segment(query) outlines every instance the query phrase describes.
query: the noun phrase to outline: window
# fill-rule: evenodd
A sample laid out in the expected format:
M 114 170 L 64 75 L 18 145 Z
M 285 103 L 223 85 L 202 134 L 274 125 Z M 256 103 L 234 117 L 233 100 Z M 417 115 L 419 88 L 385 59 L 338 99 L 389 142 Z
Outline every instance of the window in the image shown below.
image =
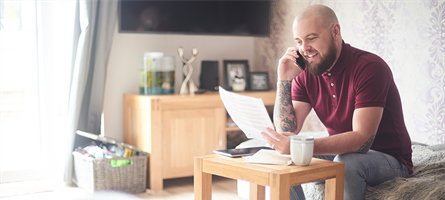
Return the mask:
M 60 129 L 63 125 L 65 120 L 69 80 L 69 75 L 71 64 L 73 23 L 68 22 L 74 18 L 74 1 L 60 1 L 0 0 L 0 159 L 1 181 L 19 180 L 47 176 L 52 169 L 53 161 L 58 160 L 54 153 L 58 152 L 57 141 L 57 135 L 63 134 Z

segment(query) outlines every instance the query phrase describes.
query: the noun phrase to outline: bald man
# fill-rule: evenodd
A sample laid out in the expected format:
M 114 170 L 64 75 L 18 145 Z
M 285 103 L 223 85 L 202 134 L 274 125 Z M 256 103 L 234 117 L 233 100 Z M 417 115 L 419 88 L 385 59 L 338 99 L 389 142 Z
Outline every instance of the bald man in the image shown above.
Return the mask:
M 290 47 L 279 61 L 277 72 L 277 94 L 274 111 L 274 122 L 276 131 L 271 129 L 267 130 L 275 139 L 265 133 L 261 134 L 269 144 L 282 154 L 290 154 L 290 136 L 298 134 L 308 113 L 313 109 L 329 133 L 329 137 L 314 140 L 314 157 L 322 158 L 345 163 L 345 184 L 344 195 L 345 199 L 357 200 L 364 199 L 366 185 L 373 186 L 396 177 L 409 177 L 412 172 L 411 147 L 411 141 L 404 122 L 400 97 L 390 69 L 386 63 L 377 55 L 352 47 L 344 42 L 341 36 L 339 23 L 335 14 L 329 7 L 321 5 L 312 5 L 302 10 L 293 22 L 293 34 L 297 47 Z M 304 193 L 299 185 L 290 190 L 291 199 L 304 199 Z M 305 63 L 305 68 L 296 64 L 296 59 L 300 57 L 298 51 Z

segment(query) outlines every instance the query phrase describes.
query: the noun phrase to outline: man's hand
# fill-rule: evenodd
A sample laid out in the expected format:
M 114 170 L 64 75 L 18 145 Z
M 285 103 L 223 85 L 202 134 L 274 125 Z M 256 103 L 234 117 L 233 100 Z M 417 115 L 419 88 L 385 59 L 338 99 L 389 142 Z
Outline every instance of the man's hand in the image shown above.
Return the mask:
M 283 56 L 284 57 L 280 58 L 277 70 L 278 80 L 290 80 L 294 79 L 297 75 L 301 73 L 303 71 L 294 63 L 296 63 L 296 59 L 300 57 L 297 53 L 298 49 L 297 47 L 289 47 L 286 52 Z
M 273 130 L 274 129 L 267 128 L 267 132 L 275 138 L 273 138 L 266 133 L 265 132 L 261 132 L 262 137 L 266 140 L 266 142 L 279 152 L 279 153 L 284 154 L 290 154 L 290 136 L 295 135 L 294 133 L 288 132 L 279 133 Z

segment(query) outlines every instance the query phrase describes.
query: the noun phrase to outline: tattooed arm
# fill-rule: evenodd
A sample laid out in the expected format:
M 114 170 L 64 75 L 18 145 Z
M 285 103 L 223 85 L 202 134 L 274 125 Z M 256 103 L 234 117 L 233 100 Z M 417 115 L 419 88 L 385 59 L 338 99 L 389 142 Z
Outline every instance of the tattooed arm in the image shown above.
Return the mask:
M 309 112 L 311 108 L 310 104 L 299 102 L 295 105 L 296 102 L 292 102 L 291 94 L 292 84 L 293 79 L 297 76 L 302 72 L 301 68 L 295 65 L 296 60 L 299 56 L 296 51 L 300 50 L 296 47 L 290 47 L 279 61 L 277 71 L 277 94 L 274 109 L 274 124 L 277 132 L 288 132 L 296 134 L 300 131 L 305 118 Z M 300 103 L 305 109 L 296 107 L 300 107 Z M 309 110 L 306 114 L 306 110 Z
M 277 94 L 275 103 L 274 108 L 274 115 L 273 115 L 275 127 L 278 132 L 288 132 L 297 133 L 297 123 L 295 117 L 295 113 L 294 109 L 292 105 L 291 93 L 291 89 L 292 81 L 286 80 L 279 80 L 277 87 Z
M 305 102 L 292 101 L 291 96 L 291 90 L 292 80 L 278 80 L 277 89 L 277 94 L 274 109 L 274 123 L 276 131 L 271 129 L 267 130 L 269 134 L 273 136 L 273 138 L 266 134 L 262 133 L 263 138 L 281 154 L 290 154 L 290 149 L 289 136 L 293 135 L 298 134 L 301 129 L 304 120 L 312 108 L 310 104 Z
M 300 102 L 292 102 L 291 93 L 292 81 L 286 80 L 278 80 L 277 89 L 277 94 L 274 109 L 274 122 L 277 132 L 290 132 L 295 134 L 299 133 L 302 127 L 304 120 L 308 114 L 312 107 L 308 103 Z M 298 110 L 298 112 L 295 111 Z
M 267 130 L 268 134 L 264 133 L 261 133 L 264 139 L 279 152 L 283 154 L 289 154 L 290 150 L 289 140 L 289 136 L 297 134 L 301 129 L 301 127 L 305 119 L 312 107 L 309 103 L 292 101 L 291 95 L 292 81 L 302 70 L 294 64 L 299 55 L 295 52 L 299 49 L 295 47 L 289 47 L 285 54 L 279 61 L 277 72 L 277 94 L 274 109 L 274 123 L 276 130 Z M 274 137 L 270 137 L 271 134 Z

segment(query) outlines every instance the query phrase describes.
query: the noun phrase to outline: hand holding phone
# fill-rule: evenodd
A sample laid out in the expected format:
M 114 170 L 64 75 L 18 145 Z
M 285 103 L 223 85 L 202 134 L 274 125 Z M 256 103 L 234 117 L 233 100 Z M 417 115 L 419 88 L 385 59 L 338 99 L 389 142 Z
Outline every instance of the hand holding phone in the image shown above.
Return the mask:
M 301 73 L 305 68 L 305 61 L 302 55 L 298 52 L 299 48 L 297 47 L 289 47 L 286 51 L 286 53 L 280 58 L 277 70 L 278 79 L 283 80 L 291 80 L 293 79 Z
M 298 52 L 300 51 L 297 51 L 298 56 L 299 56 L 296 60 L 295 64 L 299 67 L 300 67 L 301 70 L 305 70 L 305 64 L 303 56 Z

